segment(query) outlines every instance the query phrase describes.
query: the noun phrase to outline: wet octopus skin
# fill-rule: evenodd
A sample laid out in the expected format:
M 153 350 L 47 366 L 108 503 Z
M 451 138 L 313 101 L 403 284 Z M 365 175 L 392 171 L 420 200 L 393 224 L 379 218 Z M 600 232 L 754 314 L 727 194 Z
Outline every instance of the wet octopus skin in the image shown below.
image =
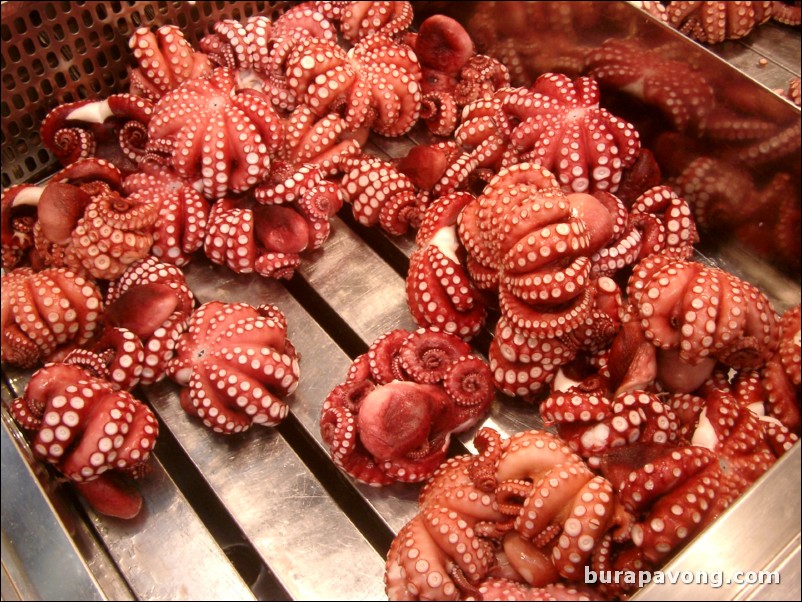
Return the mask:
M 270 157 L 282 145 L 283 135 L 281 123 L 267 95 L 255 90 L 242 87 L 237 73 L 230 69 L 219 66 L 210 77 L 186 80 L 181 86 L 166 94 L 156 103 L 148 129 L 147 158 L 172 168 L 178 175 L 199 182 L 206 199 L 216 199 L 231 193 L 240 193 L 249 190 L 265 178 L 270 168 Z
M 299 103 L 306 104 L 319 116 L 341 108 L 349 130 L 368 128 L 385 136 L 399 136 L 409 131 L 418 119 L 420 108 L 420 67 L 414 52 L 407 46 L 382 36 L 376 35 L 365 39 L 347 53 L 333 41 L 309 37 L 297 45 L 287 59 L 287 86 Z
M 437 188 L 444 194 L 463 185 L 469 174 L 479 168 L 487 168 L 497 174 L 500 168 L 528 162 L 538 164 L 555 174 L 561 187 L 567 192 L 616 191 L 624 171 L 634 163 L 640 150 L 639 134 L 632 125 L 600 106 L 598 85 L 593 77 L 583 76 L 573 80 L 564 74 L 547 73 L 540 76 L 530 88 L 502 88 L 489 98 L 483 98 L 468 104 L 463 111 L 462 121 L 453 135 L 464 153 L 448 168 Z
M 586 56 L 587 72 L 601 84 L 612 86 L 630 93 L 650 105 L 656 106 L 669 117 L 678 131 L 693 130 L 703 127 L 703 122 L 715 104 L 714 91 L 706 79 L 691 66 L 678 58 L 672 58 L 673 47 L 649 48 L 634 40 L 612 39 L 606 41 Z
M 102 100 L 92 100 L 88 99 L 60 105 L 51 110 L 42 122 L 40 132 L 44 144 L 58 158 L 62 165 L 67 166 L 81 159 L 97 157 L 112 162 L 126 173 L 134 172 L 139 162 L 145 155 L 149 124 L 154 112 L 154 104 L 147 99 L 124 93 L 112 95 Z
M 802 423 L 800 404 L 800 368 L 802 361 L 800 354 L 800 306 L 798 305 L 785 311 L 779 320 L 780 340 L 776 355 L 771 358 L 764 367 L 762 375 L 762 386 L 767 395 L 766 402 L 769 414 L 777 419 L 791 431 L 799 434 Z
M 335 464 L 356 480 L 375 486 L 382 486 L 397 482 L 423 482 L 444 461 L 451 435 L 468 429 L 487 413 L 494 394 L 491 375 L 483 360 L 471 352 L 470 346 L 456 336 L 433 329 L 421 329 L 413 333 L 397 328 L 378 338 L 365 354 L 356 359 L 349 370 L 347 379 L 328 394 L 321 410 L 320 429 Z
M 208 201 L 199 194 L 188 180 L 179 177 L 172 171 L 143 160 L 138 171 L 124 179 L 122 186 L 127 195 L 137 194 L 144 198 L 151 198 L 158 208 L 159 217 L 154 226 L 153 233 L 153 243 L 150 249 L 150 254 L 165 262 L 181 267 L 189 263 L 194 253 L 202 248 L 208 226 L 208 221 L 210 210 Z
M 622 503 L 638 518 L 632 530 L 632 549 L 626 546 L 614 552 L 624 557 L 634 555 L 643 559 L 647 566 L 656 566 L 685 545 L 697 533 L 717 517 L 798 440 L 797 436 L 782 427 L 760 418 L 734 392 L 714 388 L 706 394 L 701 413 L 696 415 L 692 445 L 621 448 L 604 458 L 602 470 L 617 485 Z
M 138 68 L 132 70 L 130 77 L 130 93 L 144 98 L 152 102 L 158 101 L 163 95 L 177 87 L 186 80 L 211 75 L 212 66 L 207 55 L 202 52 L 195 51 L 180 29 L 174 25 L 163 25 L 153 32 L 148 28 L 142 26 L 134 32 L 129 40 L 129 45 Z
M 103 300 L 99 289 L 93 281 L 66 268 L 48 268 L 35 273 L 31 268 L 18 268 L 2 275 L 2 357 L 3 361 L 22 368 L 31 368 L 64 355 L 74 348 L 87 344 L 100 329 L 103 309 Z
M 556 180 L 547 170 L 528 164 L 520 164 L 501 171 L 488 185 L 482 194 L 460 212 L 457 223 L 459 238 L 465 248 L 467 271 L 477 289 L 498 293 L 501 315 L 489 356 L 497 385 L 504 392 L 527 395 L 537 393 L 553 378 L 555 368 L 571 359 L 577 351 L 576 340 L 565 340 L 570 333 L 580 327 L 598 308 L 594 307 L 596 296 L 617 295 L 617 285 L 610 279 L 592 279 L 591 274 L 591 255 L 607 244 L 614 231 L 614 217 L 599 199 L 583 194 L 565 195 Z
M 428 206 L 416 236 L 416 249 L 411 256 L 406 281 L 408 306 L 416 323 L 422 326 L 436 327 L 467 340 L 477 335 L 486 320 L 486 301 L 472 283 L 457 252 L 459 248 L 456 225 L 458 215 L 466 205 L 475 199 L 468 193 L 456 192 L 438 198 Z
M 164 377 L 167 363 L 174 357 L 177 340 L 186 328 L 187 322 L 195 307 L 195 298 L 179 268 L 159 261 L 156 257 L 151 256 L 132 265 L 116 280 L 111 282 L 106 293 L 104 320 L 108 329 L 123 329 L 131 333 L 142 345 L 142 354 L 138 382 L 145 385 L 157 382 Z M 122 365 L 119 357 L 117 363 L 120 370 L 135 369 L 135 362 L 131 361 L 129 366 Z
M 496 578 L 498 570 L 522 586 L 546 587 L 565 578 L 571 579 L 589 558 L 596 543 L 608 531 L 617 532 L 617 539 L 628 533 L 629 518 L 612 496 L 612 487 L 606 479 L 593 476 L 584 464 L 555 436 L 543 431 L 525 431 L 504 440 L 492 429 L 483 428 L 475 436 L 479 456 L 466 455 L 450 459 L 442 465 L 423 489 L 419 501 L 420 513 L 399 531 L 388 553 L 385 577 L 386 591 L 390 599 L 459 599 L 480 594 L 481 584 Z M 508 568 L 503 569 L 495 550 L 502 543 Z
M 10 187 L 2 192 L 2 238 L 3 268 L 11 269 L 18 265 L 32 265 L 36 267 L 70 265 L 76 269 L 83 269 L 73 251 L 76 246 L 72 238 L 73 233 L 92 199 L 92 194 L 108 190 L 120 193 L 123 175 L 116 166 L 102 159 L 89 158 L 78 160 L 58 172 L 42 186 L 23 184 Z M 120 249 L 126 248 L 126 241 L 118 240 Z M 93 247 L 90 240 L 88 247 Z
M 392 235 L 402 235 L 412 228 L 418 227 L 425 208 L 427 198 L 419 193 L 410 178 L 400 171 L 391 163 L 380 158 L 364 155 L 346 157 L 338 163 L 343 172 L 340 182 L 340 189 L 346 202 L 350 204 L 354 216 L 360 224 L 367 226 L 379 226 Z
M 678 361 L 677 367 L 707 365 L 711 370 L 716 360 L 736 369 L 752 369 L 762 367 L 776 350 L 779 338 L 778 317 L 769 299 L 754 286 L 722 270 L 686 260 L 673 260 L 664 255 L 648 258 L 638 265 L 628 284 L 628 297 L 634 301 L 646 336 L 658 349 L 659 363 L 666 367 L 675 355 Z M 663 370 L 660 376 L 665 380 L 671 378 L 670 370 Z
M 388 37 L 398 37 L 406 31 L 412 23 L 413 15 L 413 9 L 410 2 L 404 1 L 333 2 L 327 1 L 316 1 L 311 3 L 320 13 L 337 25 L 339 31 L 346 42 L 355 44 L 368 37 L 375 35 L 380 35 Z
M 152 411 L 127 392 L 114 389 L 108 382 L 92 376 L 78 366 L 67 363 L 50 363 L 34 373 L 21 396 L 10 405 L 11 414 L 24 429 L 34 431 L 32 446 L 35 457 L 51 464 L 77 487 L 82 494 L 99 512 L 112 516 L 129 519 L 137 515 L 142 507 L 141 496 L 113 478 L 113 473 L 136 478 L 147 473 L 147 462 L 158 435 L 158 424 Z
M 68 267 L 76 271 L 83 271 L 98 279 L 109 280 L 116 278 L 132 263 L 146 256 L 153 242 L 153 232 L 158 216 L 158 205 L 152 200 L 137 194 L 126 196 L 121 195 L 122 174 L 114 165 L 101 159 L 91 158 L 77 161 L 59 172 L 43 187 L 16 188 L 10 207 L 12 211 L 18 202 L 36 207 L 36 218 L 31 227 L 34 248 L 28 254 L 33 266 Z
M 226 266 L 238 273 L 258 273 L 262 276 L 279 279 L 290 279 L 300 264 L 302 251 L 318 249 L 330 235 L 330 220 L 343 204 L 337 185 L 322 178 L 321 170 L 313 164 L 305 164 L 296 170 L 290 169 L 286 180 L 261 186 L 254 193 L 255 200 L 247 197 L 236 199 L 224 197 L 212 204 L 203 250 L 212 262 Z
M 753 2 L 745 2 L 671 1 L 666 8 L 666 15 L 668 23 L 683 33 L 703 43 L 716 44 L 725 40 L 742 38 L 767 21 L 772 18 L 784 23 L 799 25 L 799 6 L 791 7 L 782 2 L 763 1 Z
M 421 89 L 423 94 L 421 116 L 431 132 L 439 136 L 450 136 L 459 122 L 459 114 L 462 107 L 480 98 L 490 96 L 498 89 L 509 85 L 509 73 L 503 64 L 490 56 L 478 54 L 468 32 L 455 20 L 443 15 L 433 15 L 422 22 L 417 33 L 409 35 L 405 39 L 415 50 L 421 63 L 422 75 Z
M 231 434 L 244 432 L 255 424 L 274 426 L 287 416 L 289 408 L 284 399 L 293 393 L 299 382 L 298 354 L 287 337 L 286 318 L 277 307 L 270 305 L 251 306 L 246 304 L 212 301 L 204 304 L 193 313 L 175 348 L 175 355 L 166 365 L 166 375 L 182 386 L 181 405 L 187 413 L 200 419 L 205 426 L 218 433 Z

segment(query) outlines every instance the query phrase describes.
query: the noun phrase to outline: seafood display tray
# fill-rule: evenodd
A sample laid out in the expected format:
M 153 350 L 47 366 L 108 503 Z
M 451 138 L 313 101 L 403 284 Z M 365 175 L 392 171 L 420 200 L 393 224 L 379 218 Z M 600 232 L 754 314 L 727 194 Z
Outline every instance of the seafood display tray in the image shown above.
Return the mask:
M 419 486 L 398 484 L 384 489 L 357 484 L 334 467 L 319 431 L 319 412 L 326 394 L 344 379 L 349 363 L 380 335 L 394 328 L 416 329 L 407 307 L 404 280 L 415 237 L 394 238 L 355 223 L 346 206 L 333 221 L 331 236 L 321 249 L 305 256 L 293 280 L 277 282 L 254 275 L 239 275 L 199 257 L 183 270 L 199 302 L 214 300 L 275 304 L 287 315 L 289 338 L 300 354 L 301 381 L 289 402 L 292 413 L 278 428 L 255 427 L 244 434 L 224 438 L 209 431 L 182 411 L 176 385 L 166 381 L 134 391 L 156 411 L 162 429 L 152 460 L 153 471 L 139 483 L 146 507 L 137 519 L 125 521 L 99 516 L 32 455 L 29 446 L 7 411 L 8 402 L 21 392 L 30 374 L 3 365 L 2 415 L 2 599 L 225 600 L 384 600 L 384 559 L 394 535 L 416 512 Z M 128 61 L 126 36 L 137 26 L 174 22 L 191 31 L 193 43 L 219 18 L 243 19 L 253 13 L 279 14 L 284 3 L 250 2 L 79 2 L 35 3 L 3 2 L 3 185 L 44 179 L 55 167 L 34 133 L 39 121 L 65 89 L 98 96 L 124 90 Z M 644 588 L 632 599 L 800 599 L 800 482 L 802 451 L 797 443 L 750 490 L 666 566 L 665 571 L 780 571 L 780 585 L 723 583 L 719 588 L 695 582 Z M 718 51 L 729 64 L 625 3 L 619 3 L 617 31 L 632 36 L 663 36 L 686 49 L 687 59 L 725 72 L 782 115 L 800 112 L 771 92 L 799 73 L 799 33 L 771 24 L 747 40 L 726 44 Z M 735 268 L 757 283 L 783 308 L 799 301 L 799 274 L 776 269 L 727 241 L 718 241 L 708 260 Z M 480 424 L 496 428 L 504 435 L 542 426 L 534 406 L 497 396 L 489 417 Z M 429 139 L 420 129 L 399 140 L 372 138 L 366 150 L 383 157 L 401 157 L 412 145 Z M 413 3 L 418 21 L 427 11 L 440 12 L 449 3 Z M 472 449 L 472 430 L 455 442 L 453 454 Z M 486 353 L 492 330 L 487 329 L 474 341 L 478 352 Z M 37 56 L 51 66 L 40 72 L 29 65 Z M 87 69 L 104 52 L 106 69 Z M 33 106 L 25 120 L 17 96 Z M 465 19 L 475 3 L 458 3 Z M 83 54 L 73 48 L 83 38 Z M 571 3 L 578 6 L 610 3 Z

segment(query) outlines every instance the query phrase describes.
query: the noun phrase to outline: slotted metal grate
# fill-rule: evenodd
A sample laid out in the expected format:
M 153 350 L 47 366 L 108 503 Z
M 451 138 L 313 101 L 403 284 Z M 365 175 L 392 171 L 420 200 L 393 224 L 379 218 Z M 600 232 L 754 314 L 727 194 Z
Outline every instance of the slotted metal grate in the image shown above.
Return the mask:
M 275 20 L 291 3 L 274 1 L 156 2 L 129 1 L 125 2 L 89 1 L 32 2 L 3 2 L 0 35 L 2 42 L 2 102 L 0 106 L 2 121 L 2 188 L 25 181 L 38 181 L 58 167 L 57 161 L 42 144 L 38 129 L 42 120 L 52 108 L 60 104 L 90 98 L 99 98 L 127 90 L 132 60 L 127 40 L 136 28 L 170 23 L 178 25 L 194 45 L 209 32 L 215 21 L 226 18 L 243 20 L 255 14 L 264 14 Z

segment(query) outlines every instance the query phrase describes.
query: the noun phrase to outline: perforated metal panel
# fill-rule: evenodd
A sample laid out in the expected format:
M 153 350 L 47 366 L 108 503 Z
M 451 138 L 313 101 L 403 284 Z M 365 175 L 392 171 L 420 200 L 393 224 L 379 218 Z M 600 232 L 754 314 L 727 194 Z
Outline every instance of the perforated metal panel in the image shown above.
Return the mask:
M 214 21 L 225 18 L 243 20 L 254 14 L 263 14 L 275 18 L 286 10 L 289 2 L 240 1 L 236 2 L 119 2 L 93 1 L 28 3 L 15 1 L 3 3 L 0 36 L 2 43 L 2 102 L 0 112 L 2 119 L 2 188 L 24 181 L 38 181 L 57 167 L 57 161 L 43 146 L 38 131 L 40 123 L 50 110 L 60 104 L 88 98 L 99 98 L 127 90 L 129 72 L 133 64 L 127 40 L 137 27 L 169 23 L 178 25 L 194 45 L 209 32 Z

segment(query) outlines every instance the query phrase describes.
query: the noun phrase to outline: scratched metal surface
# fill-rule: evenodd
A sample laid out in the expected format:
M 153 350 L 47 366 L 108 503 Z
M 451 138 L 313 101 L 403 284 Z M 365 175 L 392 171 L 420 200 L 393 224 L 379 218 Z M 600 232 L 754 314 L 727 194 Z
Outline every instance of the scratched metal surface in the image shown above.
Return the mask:
M 140 390 L 158 414 L 164 431 L 155 451 L 154 470 L 141 484 L 147 510 L 130 524 L 99 517 L 58 484 L 51 474 L 31 462 L 13 424 L 3 420 L 3 485 L 20 483 L 25 500 L 48 502 L 35 510 L 53 543 L 37 557 L 39 564 L 25 562 L 32 526 L 10 538 L 3 495 L 3 599 L 55 599 L 52 578 L 41 561 L 73 563 L 74 585 L 85 599 L 221 599 L 384 600 L 383 574 L 384 556 L 395 533 L 415 514 L 418 486 L 400 485 L 379 489 L 353 483 L 332 466 L 319 433 L 319 409 L 328 391 L 343 379 L 349 362 L 378 336 L 395 327 L 414 328 L 405 300 L 403 274 L 414 243 L 412 236 L 390 238 L 354 224 L 345 207 L 324 247 L 304 259 L 296 277 L 290 283 L 275 283 L 253 276 L 239 276 L 199 259 L 184 271 L 199 301 L 217 300 L 276 303 L 288 317 L 290 339 L 301 354 L 301 384 L 289 401 L 292 413 L 278 429 L 255 428 L 242 436 L 218 438 L 185 415 L 179 406 L 177 388 L 167 381 Z M 785 588 L 767 590 L 732 587 L 698 593 L 675 586 L 671 597 L 799 599 L 799 574 L 791 561 L 799 556 L 799 445 L 713 527 L 670 565 L 678 569 L 695 568 L 704 558 L 715 564 L 717 556 L 709 552 L 738 542 L 742 560 L 752 569 L 775 567 L 782 571 Z M 799 73 L 799 32 L 769 25 L 759 34 L 716 51 L 741 72 L 725 71 L 725 82 L 751 78 L 754 92 L 776 114 L 800 116 L 769 91 L 786 86 L 791 75 Z M 785 307 L 798 298 L 799 275 L 778 270 L 723 240 L 712 260 L 740 269 L 765 285 Z M 485 423 L 507 434 L 542 424 L 531 405 L 498 396 Z M 617 3 L 615 31 L 646 37 L 658 35 L 675 42 L 677 37 L 623 3 Z M 427 136 L 417 130 L 402 140 L 372 139 L 369 152 L 396 158 Z M 415 3 L 416 11 L 456 9 L 455 17 L 467 19 L 476 3 Z M 4 400 L 20 391 L 27 375 L 4 369 Z M 686 41 L 689 56 L 722 70 L 714 56 Z M 491 326 L 476 341 L 477 352 L 485 352 Z M 791 498 L 797 511 L 771 510 Z M 649 599 L 670 595 L 645 589 L 638 597 Z M 464 434 L 456 445 L 471 449 L 471 432 Z

